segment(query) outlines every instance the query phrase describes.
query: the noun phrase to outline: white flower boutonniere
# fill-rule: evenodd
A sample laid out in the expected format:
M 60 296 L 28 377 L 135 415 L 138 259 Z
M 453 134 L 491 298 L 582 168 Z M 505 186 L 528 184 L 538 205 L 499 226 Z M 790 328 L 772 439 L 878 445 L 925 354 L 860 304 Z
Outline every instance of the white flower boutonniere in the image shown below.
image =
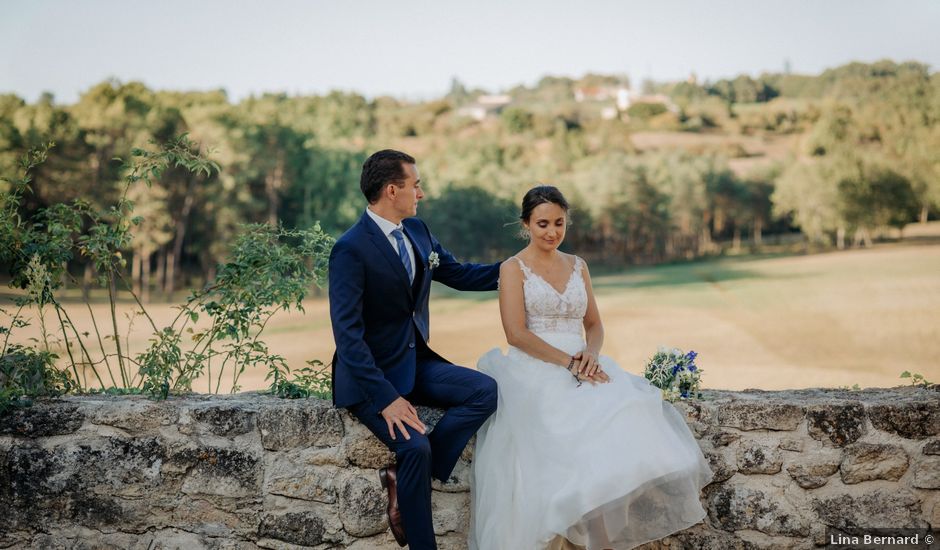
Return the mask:
M 437 252 L 432 251 L 429 255 L 429 269 L 433 269 L 439 266 L 439 256 Z

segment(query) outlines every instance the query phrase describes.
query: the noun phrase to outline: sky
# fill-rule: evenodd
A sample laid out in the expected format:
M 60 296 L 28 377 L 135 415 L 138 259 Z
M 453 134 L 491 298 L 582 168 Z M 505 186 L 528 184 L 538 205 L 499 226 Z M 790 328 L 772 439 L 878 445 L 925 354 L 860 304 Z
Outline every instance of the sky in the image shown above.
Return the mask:
M 940 0 L 873 1 L 869 0 L 729 0 L 564 1 L 336 0 L 323 1 L 163 0 L 1 0 L 0 5 L 0 93 L 13 93 L 33 102 L 45 91 L 53 93 L 58 103 L 72 103 L 91 86 L 106 79 L 138 80 L 155 89 L 192 90 L 225 89 L 233 101 L 259 93 L 320 94 L 335 90 L 354 91 L 370 97 L 389 95 L 407 99 L 428 99 L 446 93 L 454 76 L 467 86 L 497 92 L 520 84 L 533 85 L 545 75 L 578 77 L 589 72 L 630 76 L 632 81 L 685 79 L 692 71 L 702 80 L 783 71 L 786 62 L 795 73 L 813 74 L 851 61 L 916 60 L 940 68 Z

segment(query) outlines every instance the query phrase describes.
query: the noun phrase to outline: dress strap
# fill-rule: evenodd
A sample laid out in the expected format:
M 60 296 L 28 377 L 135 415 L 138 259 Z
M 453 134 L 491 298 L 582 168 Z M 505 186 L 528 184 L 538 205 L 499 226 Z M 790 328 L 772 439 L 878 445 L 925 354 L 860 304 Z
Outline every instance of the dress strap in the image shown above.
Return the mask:
M 511 259 L 515 259 L 518 263 L 526 279 L 529 279 L 533 274 L 530 268 L 517 256 L 512 256 Z

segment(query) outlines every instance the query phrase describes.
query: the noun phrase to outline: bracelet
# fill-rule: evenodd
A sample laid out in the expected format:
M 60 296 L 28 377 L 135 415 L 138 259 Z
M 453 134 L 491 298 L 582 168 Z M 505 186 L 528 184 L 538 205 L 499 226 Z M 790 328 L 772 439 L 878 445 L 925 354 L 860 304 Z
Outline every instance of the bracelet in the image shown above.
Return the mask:
M 572 369 L 576 360 L 575 356 L 571 356 L 567 369 L 572 375 L 577 382 L 577 387 L 580 387 L 582 384 L 582 380 L 578 376 L 578 375 L 573 372 Z

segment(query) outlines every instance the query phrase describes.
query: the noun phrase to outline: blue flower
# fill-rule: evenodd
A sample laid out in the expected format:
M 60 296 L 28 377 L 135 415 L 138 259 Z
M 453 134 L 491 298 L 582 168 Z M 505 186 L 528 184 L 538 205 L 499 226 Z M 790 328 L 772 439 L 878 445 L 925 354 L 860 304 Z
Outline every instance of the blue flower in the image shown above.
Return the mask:
M 698 354 L 694 351 L 689 351 L 686 355 L 685 357 L 690 361 L 694 361 Z
M 695 372 L 694 371 L 698 368 L 694 365 L 690 365 L 688 370 Z

